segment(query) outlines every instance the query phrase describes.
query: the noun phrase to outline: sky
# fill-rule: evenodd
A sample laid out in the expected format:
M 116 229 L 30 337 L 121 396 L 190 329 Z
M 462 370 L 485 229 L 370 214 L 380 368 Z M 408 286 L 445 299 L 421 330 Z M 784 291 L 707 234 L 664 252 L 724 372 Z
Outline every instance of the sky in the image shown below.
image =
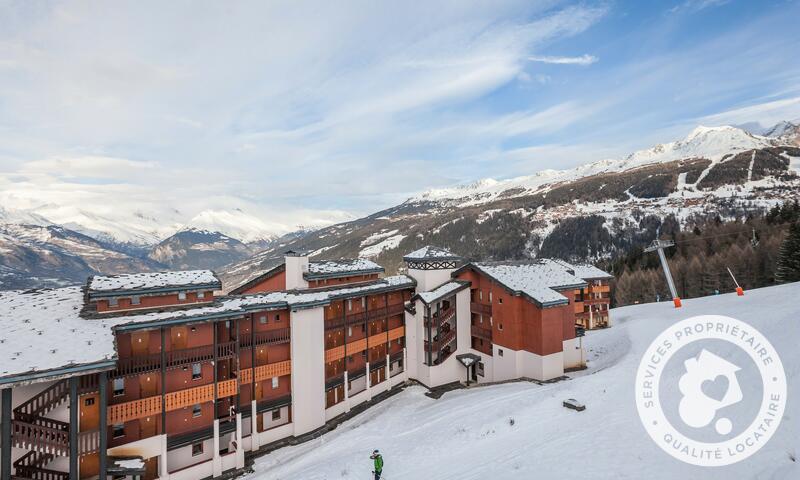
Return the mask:
M 682 138 L 697 125 L 760 123 L 800 119 L 799 2 L 723 0 L 626 1 L 438 1 L 410 2 L 200 1 L 58 2 L 0 1 L 0 207 L 33 209 L 61 220 L 93 214 L 110 218 L 134 215 L 160 222 L 185 222 L 199 213 L 238 210 L 256 215 L 267 228 L 286 232 L 300 225 L 318 225 L 361 216 L 398 203 L 418 192 L 487 178 L 511 178 L 551 168 L 567 168 Z

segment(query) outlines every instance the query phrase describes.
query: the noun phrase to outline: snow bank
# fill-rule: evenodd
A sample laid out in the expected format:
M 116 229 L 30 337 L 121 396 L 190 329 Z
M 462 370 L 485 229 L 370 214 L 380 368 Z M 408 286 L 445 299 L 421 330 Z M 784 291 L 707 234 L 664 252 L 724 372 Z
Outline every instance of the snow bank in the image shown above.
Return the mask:
M 410 479 L 460 480 L 471 479 L 679 479 L 800 479 L 800 467 L 789 458 L 800 454 L 800 437 L 798 433 L 800 350 L 800 330 L 797 325 L 800 283 L 745 292 L 746 296 L 724 295 L 684 301 L 683 309 L 673 309 L 670 302 L 626 307 L 610 311 L 616 325 L 608 330 L 590 331 L 584 339 L 591 367 L 565 382 L 542 386 L 529 383 L 517 383 L 452 392 L 435 401 L 423 395 L 423 388 L 414 386 L 348 421 L 329 434 L 299 446 L 283 448 L 256 460 L 255 473 L 247 477 L 251 480 L 304 479 L 370 479 L 371 462 L 368 457 L 372 449 L 380 449 L 386 462 L 384 473 L 389 480 Z M 670 457 L 651 441 L 640 422 L 634 402 L 634 379 L 641 355 L 656 336 L 671 323 L 699 314 L 723 314 L 751 323 L 767 336 L 781 355 L 789 381 L 789 399 L 784 420 L 769 443 L 746 461 L 726 467 L 704 468 L 684 464 Z M 587 410 L 579 413 L 561 407 L 562 400 L 573 397 L 587 405 Z

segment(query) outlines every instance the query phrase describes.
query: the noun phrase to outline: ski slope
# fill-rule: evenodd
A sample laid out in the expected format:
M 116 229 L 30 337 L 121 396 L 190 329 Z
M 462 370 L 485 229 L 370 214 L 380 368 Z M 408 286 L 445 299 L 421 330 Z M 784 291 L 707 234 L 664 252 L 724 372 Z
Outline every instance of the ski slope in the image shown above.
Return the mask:
M 255 473 L 245 477 L 249 480 L 369 479 L 372 464 L 368 457 L 372 449 L 380 449 L 385 459 L 384 475 L 387 480 L 412 479 L 560 479 L 800 479 L 800 468 L 794 460 L 800 453 L 800 415 L 798 377 L 800 366 L 800 283 L 748 291 L 744 297 L 729 294 L 684 301 L 684 308 L 676 309 L 668 302 L 623 307 L 611 311 L 615 326 L 606 330 L 587 332 L 584 342 L 590 367 L 564 382 L 542 386 L 531 383 L 515 383 L 449 392 L 437 401 L 426 397 L 422 387 L 409 388 L 339 426 L 335 431 L 302 445 L 280 449 L 256 460 Z M 744 461 L 727 467 L 696 467 L 675 460 L 652 442 L 640 422 L 634 400 L 634 378 L 641 356 L 652 340 L 669 324 L 699 314 L 728 315 L 751 324 L 761 331 L 779 352 L 788 377 L 788 400 L 784 418 L 774 437 L 760 451 Z M 561 404 L 565 398 L 576 398 L 588 407 L 583 413 L 562 408 Z

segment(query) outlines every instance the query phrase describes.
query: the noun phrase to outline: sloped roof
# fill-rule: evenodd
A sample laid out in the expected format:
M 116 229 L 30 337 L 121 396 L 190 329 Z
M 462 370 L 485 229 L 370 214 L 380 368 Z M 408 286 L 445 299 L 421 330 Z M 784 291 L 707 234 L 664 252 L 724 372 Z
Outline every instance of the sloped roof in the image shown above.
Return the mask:
M 113 328 L 128 330 L 164 324 L 173 324 L 217 318 L 236 318 L 250 311 L 273 309 L 299 309 L 323 306 L 337 299 L 409 288 L 417 285 L 413 279 L 405 275 L 397 275 L 356 286 L 324 290 L 276 292 L 219 298 L 209 305 L 177 310 L 171 309 L 146 313 L 128 313 L 102 318 L 87 318 L 80 316 L 84 303 L 84 293 L 82 287 L 0 292 L 0 384 L 25 380 L 38 376 L 47 377 L 78 369 L 102 368 L 111 369 L 117 356 L 114 341 Z
M 557 290 L 582 288 L 588 285 L 584 280 L 567 272 L 563 265 L 555 261 L 547 259 L 539 259 L 526 262 L 485 262 L 471 263 L 454 272 L 454 275 L 466 268 L 472 268 L 490 277 L 515 294 L 524 295 L 542 307 L 559 305 L 568 303 L 568 299 Z
M 408 262 L 428 260 L 460 260 L 461 258 L 446 249 L 439 247 L 428 245 L 412 252 L 403 257 L 404 261 Z
M 242 284 L 227 293 L 234 295 L 243 293 L 246 290 L 284 271 L 285 271 L 285 263 L 281 263 L 264 272 L 246 281 Z
M 417 299 L 428 305 L 432 304 L 449 295 L 469 287 L 470 283 L 465 281 L 454 280 L 444 284 L 429 292 L 425 292 L 417 293 L 412 300 Z
M 590 264 L 571 264 L 565 261 L 558 259 L 554 259 L 554 261 L 564 266 L 569 271 L 578 277 L 585 280 L 606 279 L 610 279 L 614 278 L 612 275 Z
M 221 289 L 221 282 L 211 270 L 191 270 L 189 271 L 170 271 L 114 275 L 104 276 L 98 275 L 90 277 L 88 283 L 88 291 L 91 296 L 95 294 L 102 295 L 111 293 L 162 290 L 175 290 L 205 287 L 216 289 Z
M 373 261 L 359 258 L 360 259 L 348 259 L 317 261 L 309 262 L 308 272 L 304 274 L 305 278 L 309 279 L 338 277 L 347 275 L 377 273 L 381 273 L 385 271 L 383 267 Z

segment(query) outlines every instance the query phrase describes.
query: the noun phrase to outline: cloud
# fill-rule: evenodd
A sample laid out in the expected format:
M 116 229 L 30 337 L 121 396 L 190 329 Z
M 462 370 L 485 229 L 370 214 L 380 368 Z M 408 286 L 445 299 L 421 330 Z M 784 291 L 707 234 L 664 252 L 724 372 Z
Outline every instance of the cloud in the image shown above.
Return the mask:
M 769 127 L 783 120 L 794 120 L 800 118 L 800 96 L 758 103 L 728 110 L 718 113 L 697 118 L 698 123 L 709 125 L 735 125 L 756 122 L 765 127 Z
M 553 56 L 531 56 L 527 59 L 531 61 L 552 64 L 556 64 L 579 65 L 583 66 L 590 65 L 597 62 L 599 59 L 593 55 L 585 54 L 577 57 Z
M 671 14 L 682 13 L 693 13 L 712 7 L 716 7 L 728 4 L 731 0 L 687 0 L 668 10 Z

